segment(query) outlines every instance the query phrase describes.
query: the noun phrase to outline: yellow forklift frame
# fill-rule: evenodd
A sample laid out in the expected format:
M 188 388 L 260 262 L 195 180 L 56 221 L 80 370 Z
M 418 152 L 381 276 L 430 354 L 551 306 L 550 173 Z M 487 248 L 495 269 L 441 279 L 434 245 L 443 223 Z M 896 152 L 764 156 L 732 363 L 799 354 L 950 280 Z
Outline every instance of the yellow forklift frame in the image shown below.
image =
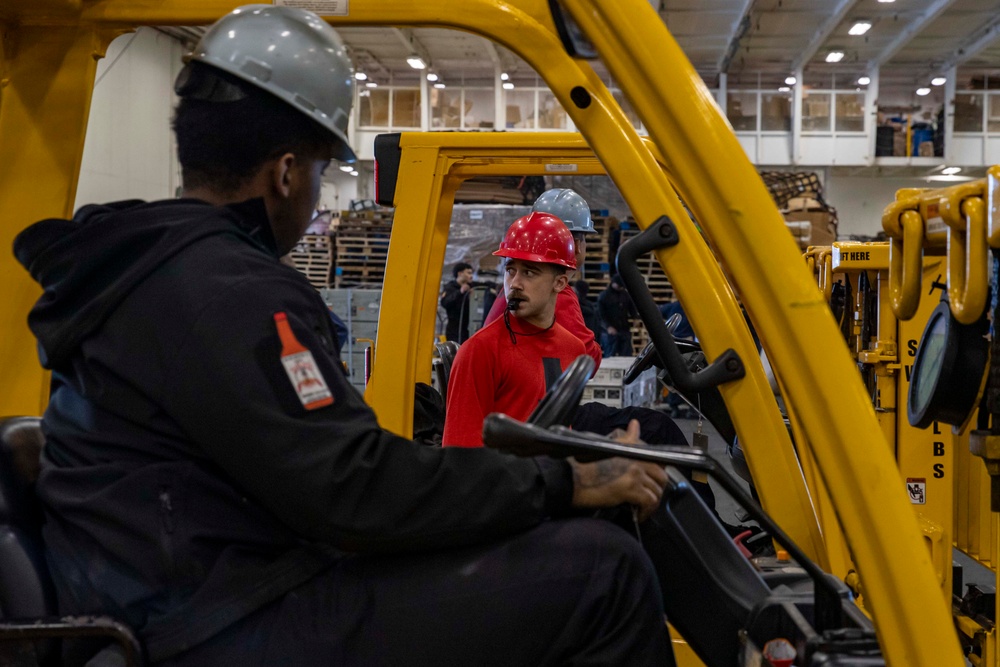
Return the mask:
M 964 662 L 912 510 L 899 488 L 897 471 L 847 348 L 767 191 L 700 78 L 646 0 L 562 0 L 559 4 L 591 43 L 649 131 L 678 192 L 697 217 L 754 322 L 807 439 L 800 444 L 815 460 L 861 576 L 888 665 L 960 666 Z M 348 15 L 326 17 L 333 25 L 393 25 L 453 28 L 473 32 L 508 47 L 532 66 L 544 79 L 616 183 L 643 229 L 665 214 L 675 223 L 681 243 L 659 253 L 711 360 L 732 347 L 747 366 L 747 377 L 720 388 L 746 448 L 764 454 L 785 441 L 771 402 L 761 403 L 765 379 L 753 360 L 756 354 L 735 300 L 712 253 L 687 216 L 662 169 L 587 61 L 567 55 L 546 0 L 467 0 L 460 5 L 442 0 L 353 0 Z M 220 0 L 7 0 L 1 10 L 3 60 L 0 73 L 0 243 L 8 247 L 15 233 L 35 219 L 71 213 L 97 58 L 114 36 L 140 25 L 190 25 L 210 23 L 240 3 Z M 387 278 L 385 310 L 397 315 L 379 350 L 407 349 L 406 363 L 395 368 L 408 391 L 395 397 L 375 391 L 371 400 L 388 427 L 402 428 L 389 417 L 393 405 L 409 394 L 418 372 L 415 337 L 422 332 L 420 314 L 440 266 L 426 255 L 438 230 L 407 230 L 401 225 L 391 240 L 389 261 L 405 264 Z M 0 413 L 37 414 L 45 405 L 45 377 L 34 360 L 34 343 L 23 322 L 38 291 L 9 254 L 0 256 L 0 280 L 6 295 L 0 319 L 0 360 L 7 375 L 0 391 Z M 802 547 L 822 564 L 827 560 L 813 530 L 798 530 Z M 400 197 L 429 186 L 430 174 L 421 182 L 406 183 Z M 798 520 L 800 527 L 816 523 L 811 515 Z

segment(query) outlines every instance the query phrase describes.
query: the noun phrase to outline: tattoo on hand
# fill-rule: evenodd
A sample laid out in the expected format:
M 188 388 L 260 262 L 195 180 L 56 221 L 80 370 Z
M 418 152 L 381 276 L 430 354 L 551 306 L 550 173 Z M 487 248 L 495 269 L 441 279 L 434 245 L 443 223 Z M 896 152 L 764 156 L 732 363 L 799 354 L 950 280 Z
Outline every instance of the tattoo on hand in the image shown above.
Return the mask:
M 627 460 L 616 458 L 598 461 L 593 464 L 593 475 L 588 475 L 586 480 L 581 476 L 578 468 L 573 468 L 574 485 L 578 488 L 593 488 L 602 486 L 622 476 L 627 471 L 629 464 Z

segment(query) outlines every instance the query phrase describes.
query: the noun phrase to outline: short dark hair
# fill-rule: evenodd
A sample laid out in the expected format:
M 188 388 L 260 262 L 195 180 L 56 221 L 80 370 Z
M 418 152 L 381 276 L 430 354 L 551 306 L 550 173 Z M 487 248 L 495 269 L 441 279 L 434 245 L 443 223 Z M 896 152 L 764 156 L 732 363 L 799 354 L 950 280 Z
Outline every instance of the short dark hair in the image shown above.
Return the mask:
M 245 185 L 267 161 L 288 152 L 307 159 L 321 159 L 333 155 L 336 139 L 327 129 L 276 96 L 217 69 L 195 62 L 189 64 L 191 79 L 216 80 L 228 90 L 238 89 L 224 101 L 209 101 L 197 96 L 185 96 L 183 90 L 171 125 L 175 133 L 184 186 L 188 188 L 207 187 L 220 192 L 231 192 Z
M 452 271 L 453 277 L 457 277 L 460 273 L 468 269 L 473 269 L 472 265 L 466 262 L 460 262 L 455 264 Z

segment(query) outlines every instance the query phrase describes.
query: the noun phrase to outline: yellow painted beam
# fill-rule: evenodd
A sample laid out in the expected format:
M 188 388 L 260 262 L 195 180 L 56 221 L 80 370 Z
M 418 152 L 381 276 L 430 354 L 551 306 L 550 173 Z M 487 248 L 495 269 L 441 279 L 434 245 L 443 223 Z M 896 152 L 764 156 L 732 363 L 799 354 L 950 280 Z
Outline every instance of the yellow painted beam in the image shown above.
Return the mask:
M 97 60 L 117 31 L 76 26 L 5 26 L 3 32 L 3 70 L 0 112 L 0 254 L 0 364 L 5 376 L 0 384 L 0 415 L 41 414 L 47 401 L 48 378 L 38 364 L 35 341 L 26 324 L 27 313 L 40 293 L 36 285 L 10 252 L 15 235 L 35 220 L 71 214 L 82 151 Z

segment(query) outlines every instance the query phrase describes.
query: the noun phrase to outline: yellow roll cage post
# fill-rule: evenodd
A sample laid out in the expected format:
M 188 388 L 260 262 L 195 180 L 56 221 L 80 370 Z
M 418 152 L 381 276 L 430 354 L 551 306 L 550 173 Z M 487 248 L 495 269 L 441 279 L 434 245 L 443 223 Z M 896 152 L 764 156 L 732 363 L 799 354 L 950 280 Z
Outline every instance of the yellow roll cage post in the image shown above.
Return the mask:
M 561 4 L 590 40 L 647 128 L 686 203 L 692 208 L 738 289 L 805 431 L 862 578 L 883 650 L 889 665 L 961 666 L 962 657 L 913 513 L 899 489 L 898 475 L 854 366 L 828 310 L 764 186 L 702 82 L 651 6 L 644 0 L 563 0 Z M 770 403 L 760 402 L 767 386 L 737 305 L 716 261 L 683 210 L 662 170 L 590 65 L 565 53 L 546 0 L 467 0 L 460 4 L 438 0 L 353 0 L 348 16 L 328 18 L 335 25 L 398 25 L 454 28 L 473 32 L 508 47 L 530 64 L 545 80 L 617 184 L 643 229 L 665 214 L 675 223 L 681 243 L 659 253 L 711 360 L 732 347 L 747 367 L 746 378 L 720 387 L 746 449 L 764 452 L 787 437 Z M 0 216 L 3 244 L 34 219 L 70 213 L 93 80 L 93 59 L 116 31 L 140 25 L 207 25 L 240 3 L 212 0 L 7 0 L 0 14 L 5 25 L 0 123 Z M 407 381 L 407 397 L 417 373 L 417 337 L 427 334 L 428 282 L 441 268 L 427 263 L 437 230 L 402 230 L 392 234 L 390 262 L 409 252 L 413 259 L 392 274 L 382 307 L 395 315 L 392 328 L 380 327 L 379 364 L 397 347 L 405 363 L 392 365 Z M 12 298 L 4 300 L 0 357 L 9 368 L 0 401 L 0 412 L 33 413 L 44 407 L 44 376 L 34 363 L 34 344 L 22 323 L 37 291 L 8 254 L 0 255 L 0 276 Z M 783 526 L 822 564 L 826 560 L 812 513 Z M 388 426 L 392 407 L 376 392 L 372 402 Z M 760 489 L 766 499 L 776 490 Z

